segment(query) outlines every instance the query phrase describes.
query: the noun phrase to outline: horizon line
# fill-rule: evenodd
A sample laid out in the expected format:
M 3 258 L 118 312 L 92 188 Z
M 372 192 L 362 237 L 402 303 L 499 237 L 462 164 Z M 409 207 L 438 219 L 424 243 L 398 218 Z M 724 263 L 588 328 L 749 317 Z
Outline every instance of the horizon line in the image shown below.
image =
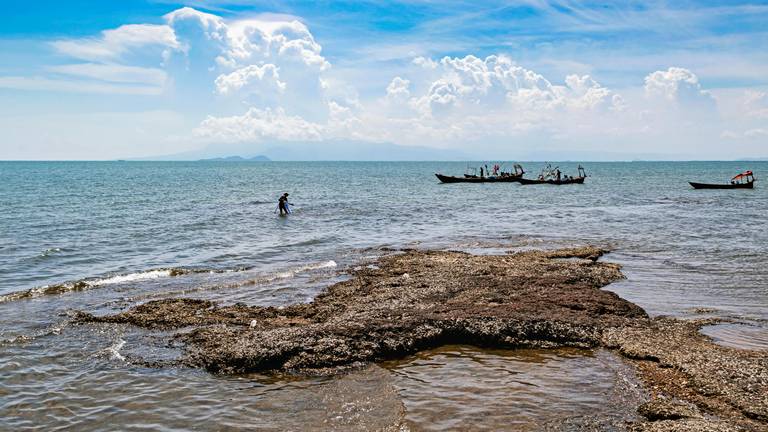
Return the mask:
M 306 160 L 294 159 L 272 160 L 252 160 L 248 159 L 238 160 L 212 160 L 217 158 L 188 160 L 180 159 L 175 160 L 145 159 L 140 160 L 132 159 L 29 159 L 0 159 L 0 163 L 19 162 L 106 162 L 133 163 L 156 162 L 210 162 L 233 163 L 259 163 L 282 162 L 410 162 L 489 162 L 493 161 L 526 162 L 582 162 L 586 163 L 641 162 L 768 162 L 768 158 L 726 159 L 622 159 L 600 160 L 578 159 L 543 159 L 539 160 L 509 159 L 479 159 L 475 160 L 437 159 L 423 159 L 405 160 L 373 159 L 369 160 L 359 159 L 350 159 Z

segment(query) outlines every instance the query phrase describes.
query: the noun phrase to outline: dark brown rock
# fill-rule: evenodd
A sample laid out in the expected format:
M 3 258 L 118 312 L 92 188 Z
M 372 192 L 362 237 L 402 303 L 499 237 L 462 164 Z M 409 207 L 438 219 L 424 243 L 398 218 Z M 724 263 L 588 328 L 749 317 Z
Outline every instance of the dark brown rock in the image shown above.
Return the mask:
M 350 280 L 331 286 L 311 303 L 294 305 L 282 309 L 242 306 L 220 306 L 204 300 L 178 299 L 159 300 L 137 306 L 121 314 L 103 317 L 81 316 L 80 321 L 121 322 L 149 328 L 196 327 L 191 331 L 178 336 L 188 347 L 188 362 L 215 372 L 244 372 L 270 370 L 308 370 L 342 366 L 400 356 L 428 347 L 449 343 L 466 343 L 491 346 L 594 346 L 600 343 L 603 327 L 624 325 L 628 319 L 647 317 L 639 307 L 599 288 L 622 277 L 617 265 L 593 261 L 604 252 L 596 247 L 545 252 L 535 251 L 503 256 L 475 256 L 459 252 L 410 251 L 382 259 L 377 269 L 365 268 L 354 272 Z

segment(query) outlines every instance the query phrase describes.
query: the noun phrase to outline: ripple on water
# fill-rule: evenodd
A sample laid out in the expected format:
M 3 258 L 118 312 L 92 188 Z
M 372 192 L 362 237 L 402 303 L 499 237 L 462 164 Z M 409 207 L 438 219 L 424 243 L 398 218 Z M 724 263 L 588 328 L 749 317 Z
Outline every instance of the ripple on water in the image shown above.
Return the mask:
M 711 338 L 716 343 L 727 347 L 750 350 L 768 350 L 768 323 L 728 323 L 725 323 L 702 327 L 701 333 Z
M 549 350 L 485 350 L 464 346 L 446 346 L 441 348 L 423 352 L 406 359 L 384 364 L 393 372 L 395 384 L 406 408 L 406 421 L 417 430 L 509 430 L 534 429 L 545 423 L 560 425 L 579 423 L 600 424 L 606 427 L 634 418 L 635 408 L 643 399 L 643 394 L 635 380 L 633 371 L 612 354 L 604 350 L 592 351 L 571 349 Z
M 118 423 L 124 431 L 151 427 L 157 430 L 208 430 L 258 428 L 273 430 L 378 430 L 404 424 L 415 430 L 471 429 L 476 430 L 523 430 L 540 428 L 543 423 L 554 424 L 554 430 L 564 425 L 596 424 L 604 429 L 634 418 L 635 408 L 644 397 L 631 370 L 610 352 L 569 349 L 551 350 L 486 350 L 464 346 L 448 346 L 349 373 L 327 378 L 304 378 L 256 375 L 217 376 L 198 370 L 172 367 L 151 369 L 130 364 L 137 348 L 147 344 L 137 342 L 137 338 L 155 337 L 131 326 L 94 326 L 70 329 L 56 339 L 36 339 L 28 345 L 4 346 L 3 352 L 20 361 L 0 368 L 0 392 L 13 396 L 0 399 L 0 426 L 10 429 L 23 427 L 104 430 Z M 163 346 L 162 337 L 155 342 Z
M 2 385 L 14 395 L 4 400 L 0 397 L 0 429 L 32 428 L 89 431 L 114 429 L 117 424 L 121 430 L 150 430 L 171 431 L 202 430 L 380 430 L 402 423 L 403 406 L 392 386 L 389 372 L 375 366 L 333 378 L 298 379 L 289 377 L 239 376 L 216 376 L 197 370 L 171 368 L 151 369 L 136 367 L 113 355 L 98 355 L 83 359 L 86 365 L 60 358 L 49 358 L 46 365 L 36 368 L 18 365 L 12 380 Z M 118 351 L 122 344 L 119 339 L 106 350 Z

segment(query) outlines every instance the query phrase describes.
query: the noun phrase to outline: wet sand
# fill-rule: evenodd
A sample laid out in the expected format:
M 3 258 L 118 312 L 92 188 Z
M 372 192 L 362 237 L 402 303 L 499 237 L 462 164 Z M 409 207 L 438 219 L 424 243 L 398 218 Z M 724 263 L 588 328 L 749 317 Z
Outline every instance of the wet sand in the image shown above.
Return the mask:
M 184 365 L 203 368 L 214 373 L 248 373 L 339 374 L 372 362 L 379 362 L 450 344 L 464 344 L 493 348 L 605 347 L 618 353 L 634 364 L 652 400 L 637 407 L 641 417 L 626 424 L 629 429 L 642 430 L 768 430 L 768 354 L 763 351 L 746 351 L 717 345 L 698 331 L 701 326 L 712 324 L 713 320 L 685 321 L 662 317 L 652 319 L 639 307 L 601 288 L 623 277 L 618 265 L 597 260 L 606 251 L 590 247 L 581 248 L 480 256 L 448 251 L 408 251 L 383 258 L 375 265 L 351 272 L 350 279 L 333 285 L 311 302 L 279 308 L 237 305 L 223 306 L 206 300 L 168 299 L 149 302 L 115 315 L 96 316 L 81 312 L 75 319 L 79 322 L 127 323 L 146 328 L 176 331 L 173 341 L 183 347 L 184 355 L 174 362 L 154 362 L 151 366 Z

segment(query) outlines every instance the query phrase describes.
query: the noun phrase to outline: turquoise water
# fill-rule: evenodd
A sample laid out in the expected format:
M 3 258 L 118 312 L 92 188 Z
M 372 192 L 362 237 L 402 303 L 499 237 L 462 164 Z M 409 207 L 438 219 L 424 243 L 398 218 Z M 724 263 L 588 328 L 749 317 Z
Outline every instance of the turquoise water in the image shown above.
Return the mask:
M 345 276 L 338 271 L 375 259 L 385 247 L 452 248 L 484 253 L 520 248 L 597 244 L 614 250 L 605 259 L 623 264 L 628 279 L 607 287 L 655 314 L 697 316 L 702 314 L 738 318 L 743 324 L 707 331 L 716 339 L 747 348 L 768 348 L 768 229 L 768 185 L 758 180 L 755 190 L 693 190 L 686 181 L 723 182 L 739 171 L 753 169 L 759 180 L 768 170 L 767 162 L 673 162 L 585 163 L 589 177 L 584 185 L 439 184 L 433 172 L 461 175 L 467 164 L 444 162 L 383 163 L 339 162 L 0 162 L 0 357 L 13 360 L 0 365 L 0 397 L 0 409 L 11 426 L 56 424 L 42 411 L 20 409 L 41 396 L 20 390 L 31 386 L 53 392 L 50 404 L 63 406 L 86 424 L 91 411 L 75 402 L 108 384 L 122 382 L 148 394 L 174 393 L 180 384 L 175 372 L 142 371 L 128 366 L 131 356 L 162 357 L 178 354 L 159 343 L 150 352 L 142 351 L 148 336 L 136 329 L 117 327 L 72 328 L 67 317 L 75 309 L 102 313 L 113 312 L 147 299 L 179 295 L 269 305 L 307 301 L 325 286 Z M 288 218 L 274 213 L 278 195 L 288 191 L 296 212 Z M 182 372 L 189 386 L 215 386 L 205 374 Z M 81 383 L 94 369 L 99 371 L 95 389 Z M 522 164 L 534 176 L 544 163 L 530 162 Z M 558 163 L 565 174 L 575 173 L 576 163 Z M 103 406 L 120 404 L 99 392 Z
M 627 264 L 627 271 L 648 283 L 636 292 L 650 309 L 671 313 L 686 305 L 721 307 L 735 312 L 758 313 L 767 306 L 765 255 L 768 248 L 768 186 L 744 191 L 696 191 L 687 186 L 687 180 L 720 182 L 744 168 L 768 173 L 768 162 L 623 163 L 587 163 L 590 176 L 585 185 L 568 187 L 503 185 L 442 185 L 433 176 L 434 171 L 462 174 L 466 163 L 385 163 L 333 162 L 302 163 L 0 162 L 0 200 L 4 209 L 0 217 L 0 294 L 84 279 L 136 274 L 163 267 L 218 270 L 251 269 L 273 270 L 319 263 L 380 246 L 455 246 L 464 243 L 594 243 L 608 245 L 617 251 L 612 258 Z M 288 190 L 297 213 L 291 218 L 279 218 L 273 213 L 277 196 Z M 526 168 L 533 174 L 543 164 L 527 163 Z M 560 163 L 565 172 L 575 171 L 572 163 Z

